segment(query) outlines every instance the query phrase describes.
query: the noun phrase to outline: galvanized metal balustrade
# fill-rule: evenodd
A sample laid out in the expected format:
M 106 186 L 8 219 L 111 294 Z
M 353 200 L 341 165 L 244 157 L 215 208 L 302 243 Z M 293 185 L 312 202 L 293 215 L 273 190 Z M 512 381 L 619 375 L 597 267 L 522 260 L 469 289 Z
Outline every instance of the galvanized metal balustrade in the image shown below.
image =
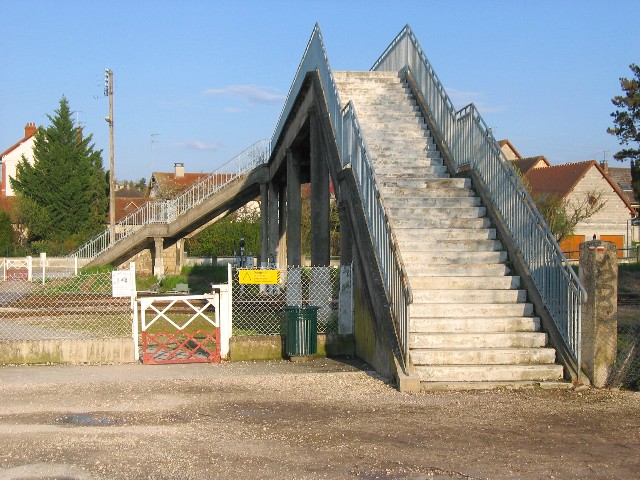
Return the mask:
M 402 75 L 410 75 L 415 82 L 448 153 L 452 174 L 465 166 L 473 170 L 484 183 L 485 193 L 501 217 L 534 282 L 568 349 L 576 364 L 580 366 L 580 339 L 581 305 L 586 299 L 586 293 L 526 189 L 473 104 L 457 112 L 410 28 L 406 26 L 374 64 L 371 71 L 395 71 Z M 350 103 L 342 109 L 341 104 L 320 31 L 316 24 L 299 66 L 273 137 L 272 147 L 276 142 L 307 72 L 315 70 L 319 74 L 343 166 L 352 168 L 356 179 L 378 262 L 405 362 L 408 357 L 409 306 L 412 302 L 412 293 L 401 257 L 380 196 L 371 161 L 361 134 L 354 106 Z
M 180 215 L 210 198 L 230 183 L 247 174 L 257 167 L 267 162 L 270 156 L 270 142 L 266 140 L 260 140 L 221 166 L 211 174 L 197 182 L 184 192 L 172 199 L 150 201 L 145 204 L 116 223 L 115 228 L 108 228 L 87 242 L 69 256 L 90 260 L 96 257 L 119 242 L 132 235 L 145 225 L 158 224 L 169 224 L 177 219 Z
M 486 194 L 499 213 L 536 286 L 544 304 L 548 309 L 576 364 L 580 366 L 580 349 L 581 305 L 586 299 L 586 292 L 514 169 L 502 151 L 473 103 L 457 112 L 410 28 L 406 26 L 372 67 L 372 71 L 395 71 L 410 74 L 414 80 L 444 143 L 448 149 L 453 173 L 463 167 L 467 167 L 474 171 L 483 182 Z

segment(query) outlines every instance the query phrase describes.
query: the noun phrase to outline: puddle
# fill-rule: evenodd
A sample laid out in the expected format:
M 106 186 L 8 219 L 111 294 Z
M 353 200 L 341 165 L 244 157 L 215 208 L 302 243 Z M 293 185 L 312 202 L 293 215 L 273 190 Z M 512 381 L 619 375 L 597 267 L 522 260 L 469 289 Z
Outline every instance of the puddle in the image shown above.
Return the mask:
M 74 414 L 66 416 L 61 418 L 61 422 L 64 424 L 76 426 L 106 426 L 113 425 L 117 422 L 111 418 L 101 417 L 93 414 L 85 413 L 78 414 Z

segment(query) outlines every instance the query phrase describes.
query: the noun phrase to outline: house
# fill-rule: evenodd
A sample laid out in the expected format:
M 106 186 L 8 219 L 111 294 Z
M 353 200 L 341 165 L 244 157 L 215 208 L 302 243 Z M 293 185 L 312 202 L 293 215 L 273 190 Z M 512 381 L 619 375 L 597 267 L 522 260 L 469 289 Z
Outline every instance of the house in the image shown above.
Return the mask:
M 166 199 L 174 197 L 190 188 L 194 184 L 210 176 L 212 174 L 204 173 L 186 173 L 184 167 L 184 163 L 174 163 L 174 172 L 154 172 L 150 178 L 149 189 L 149 197 L 153 199 Z M 232 174 L 218 174 L 219 180 L 225 182 L 232 178 Z
M 604 170 L 618 185 L 627 197 L 630 203 L 638 213 L 640 210 L 640 199 L 637 199 L 632 188 L 632 184 L 631 167 L 610 167 L 608 162 L 604 161 L 600 163 Z
M 551 165 L 549 161 L 543 156 L 534 156 L 536 157 L 519 158 L 521 159 L 512 160 L 512 164 L 518 168 L 522 175 L 527 175 L 531 170 L 536 169 L 550 167 Z
M 508 139 L 498 141 L 502 151 L 508 160 L 515 160 L 524 158 L 521 155 Z
M 635 211 L 628 198 L 613 179 L 609 176 L 596 160 L 558 165 L 552 165 L 543 157 L 532 157 L 530 158 L 513 160 L 513 164 L 520 169 L 527 180 L 533 197 L 555 194 L 571 206 L 575 207 L 596 201 L 599 195 L 603 207 L 592 216 L 581 221 L 576 225 L 574 235 L 563 240 L 560 245 L 570 258 L 578 258 L 579 244 L 594 237 L 613 242 L 620 248 L 629 247 L 636 240 L 630 220 L 635 216 Z M 623 256 L 621 250 L 618 256 Z
M 28 162 L 33 163 L 33 149 L 35 140 L 34 136 L 37 130 L 35 123 L 26 123 L 24 130 L 24 137 L 12 146 L 0 154 L 1 171 L 0 188 L 0 197 L 13 197 L 14 193 L 9 180 L 11 178 L 15 178 L 17 164 L 21 161 L 23 156 Z
M 115 206 L 116 208 L 115 221 L 119 222 L 128 215 L 139 209 L 147 200 L 145 193 L 135 188 L 119 188 L 115 193 Z

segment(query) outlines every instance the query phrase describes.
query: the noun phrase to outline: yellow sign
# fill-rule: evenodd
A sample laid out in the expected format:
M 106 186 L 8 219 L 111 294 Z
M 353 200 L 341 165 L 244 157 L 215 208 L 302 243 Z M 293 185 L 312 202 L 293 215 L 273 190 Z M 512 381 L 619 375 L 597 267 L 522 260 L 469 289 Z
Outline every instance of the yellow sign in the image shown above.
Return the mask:
M 239 276 L 239 284 L 275 284 L 279 283 L 279 278 L 280 274 L 279 270 L 238 270 Z

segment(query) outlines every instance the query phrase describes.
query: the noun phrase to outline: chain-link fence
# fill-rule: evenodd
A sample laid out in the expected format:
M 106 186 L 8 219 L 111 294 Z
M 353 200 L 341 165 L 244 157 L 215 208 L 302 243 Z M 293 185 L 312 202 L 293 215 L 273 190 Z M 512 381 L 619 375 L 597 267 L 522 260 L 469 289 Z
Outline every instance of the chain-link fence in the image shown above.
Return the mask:
M 279 335 L 285 333 L 284 316 L 284 306 L 318 305 L 318 334 L 337 333 L 339 318 L 340 267 L 290 267 L 279 271 L 279 283 L 269 285 L 241 284 L 239 278 L 242 270 L 234 269 L 232 277 L 233 285 L 233 335 Z
M 82 273 L 72 277 L 48 279 L 44 282 L 40 279 L 30 281 L 13 279 L 0 281 L 0 341 L 82 339 L 115 338 L 127 337 L 131 335 L 131 298 L 112 298 L 111 271 L 91 274 Z
M 640 295 L 636 294 L 620 294 L 618 298 L 617 354 L 616 361 L 612 377 L 609 382 L 612 386 L 640 390 Z

